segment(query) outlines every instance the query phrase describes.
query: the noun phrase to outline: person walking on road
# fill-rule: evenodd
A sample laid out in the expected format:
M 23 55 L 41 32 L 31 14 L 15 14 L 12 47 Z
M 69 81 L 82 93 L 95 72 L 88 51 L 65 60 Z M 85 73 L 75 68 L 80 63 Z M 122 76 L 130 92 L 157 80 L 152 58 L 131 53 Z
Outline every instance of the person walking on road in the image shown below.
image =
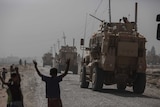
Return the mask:
M 5 82 L 6 76 L 7 71 L 6 68 L 3 68 L 2 73 L 2 78 Z M 2 88 L 4 88 L 3 82 L 2 84 Z
M 15 70 L 14 67 L 14 65 L 13 63 L 10 67 L 10 77 L 11 75 Z
M 8 103 L 9 102 L 7 106 L 8 107 L 24 107 L 23 104 L 23 97 L 20 85 L 21 80 L 20 75 L 18 71 L 18 67 L 16 67 L 15 70 L 16 71 L 11 74 L 11 80 L 10 78 L 9 82 L 6 83 L 0 75 L 0 80 L 1 80 L 3 84 L 8 86 L 7 92 L 8 94 L 8 101 L 9 99 Z
M 50 69 L 50 73 L 51 77 L 45 76 L 43 74 L 42 75 L 38 69 L 37 64 L 36 60 L 35 62 L 34 60 L 33 62 L 35 66 L 35 68 L 38 74 L 46 84 L 46 98 L 48 98 L 48 107 L 62 107 L 62 102 L 60 96 L 60 89 L 59 82 L 61 82 L 64 76 L 65 77 L 68 73 L 70 63 L 70 59 L 69 58 L 66 62 L 67 65 L 66 66 L 65 72 L 62 74 L 58 76 L 57 75 L 57 70 L 58 72 L 57 68 L 52 68 Z

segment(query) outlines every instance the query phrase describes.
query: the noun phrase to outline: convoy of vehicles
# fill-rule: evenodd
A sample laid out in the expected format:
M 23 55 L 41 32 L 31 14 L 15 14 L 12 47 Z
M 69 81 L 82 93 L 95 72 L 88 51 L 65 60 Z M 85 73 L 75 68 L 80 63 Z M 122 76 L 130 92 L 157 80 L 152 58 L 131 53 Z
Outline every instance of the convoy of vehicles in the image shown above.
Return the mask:
M 140 34 L 137 30 L 137 4 L 136 2 L 135 16 L 135 20 L 134 22 L 130 22 L 127 18 L 128 17 L 124 17 L 117 22 L 111 22 L 111 19 L 108 23 L 92 15 L 91 16 L 97 19 L 103 23 L 100 25 L 100 29 L 94 34 L 90 38 L 88 47 L 84 47 L 84 39 L 81 39 L 81 48 L 87 52 L 86 56 L 84 57 L 83 58 L 81 65 L 80 76 L 81 88 L 88 88 L 90 81 L 92 84 L 92 89 L 95 91 L 101 90 L 103 88 L 103 84 L 108 85 L 116 84 L 118 90 L 124 90 L 128 86 L 133 87 L 133 92 L 141 94 L 144 92 L 146 83 L 146 50 L 145 46 L 146 40 L 144 36 Z M 70 65 L 71 65 L 69 70 L 73 72 L 73 74 L 77 74 L 78 72 L 77 52 L 77 48 L 75 46 L 71 46 L 65 45 L 66 46 L 61 46 L 61 49 L 59 49 L 59 54 L 56 53 L 54 58 L 55 64 L 54 62 L 55 67 L 57 67 L 59 72 L 64 71 L 65 69 L 66 61 L 69 57 L 71 60 Z M 53 58 L 52 53 L 45 53 L 42 59 L 43 59 L 43 66 L 48 65 L 53 66 Z M 157 31 L 157 40 L 160 40 L 160 24 L 158 24 Z M 160 20 L 160 13 L 157 17 L 156 21 L 159 22 Z

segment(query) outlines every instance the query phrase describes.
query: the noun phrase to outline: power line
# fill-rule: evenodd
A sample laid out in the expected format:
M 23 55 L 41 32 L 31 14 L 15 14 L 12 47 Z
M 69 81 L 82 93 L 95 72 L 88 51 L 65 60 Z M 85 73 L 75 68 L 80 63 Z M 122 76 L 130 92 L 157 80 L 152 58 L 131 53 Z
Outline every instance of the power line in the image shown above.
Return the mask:
M 95 12 L 94 16 L 96 14 L 103 1 L 104 0 L 101 0 L 98 6 L 95 11 Z

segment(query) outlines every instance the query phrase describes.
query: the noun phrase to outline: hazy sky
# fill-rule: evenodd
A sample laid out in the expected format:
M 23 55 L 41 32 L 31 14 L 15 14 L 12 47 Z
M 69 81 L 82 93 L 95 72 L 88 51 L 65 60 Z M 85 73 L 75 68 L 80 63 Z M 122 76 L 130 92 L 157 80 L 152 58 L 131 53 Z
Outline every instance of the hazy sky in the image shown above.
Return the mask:
M 32 56 L 30 57 L 38 56 L 42 56 L 46 52 L 50 51 L 52 45 L 57 43 L 58 38 L 61 45 L 64 45 L 63 38 L 63 32 L 65 33 L 66 39 L 67 44 L 72 45 L 73 38 L 77 39 L 76 40 L 76 45 L 79 51 L 79 43 L 80 39 L 84 36 L 86 14 L 93 14 L 98 17 L 107 21 L 108 21 L 108 0 L 0 0 L 0 57 L 4 57 L 12 55 L 14 56 L 25 57 Z M 156 41 L 156 30 L 157 24 L 156 19 L 156 15 L 160 13 L 160 0 L 111 0 L 112 21 L 117 21 L 124 16 L 129 17 L 129 20 L 134 21 L 134 10 L 135 2 L 138 2 L 138 31 L 146 37 L 147 41 L 146 48 L 150 50 L 153 45 L 155 46 L 156 52 L 160 54 L 160 41 Z M 88 38 L 89 39 L 92 33 L 96 32 L 100 23 L 100 22 L 87 15 L 86 42 Z M 55 50 L 58 51 L 58 49 Z

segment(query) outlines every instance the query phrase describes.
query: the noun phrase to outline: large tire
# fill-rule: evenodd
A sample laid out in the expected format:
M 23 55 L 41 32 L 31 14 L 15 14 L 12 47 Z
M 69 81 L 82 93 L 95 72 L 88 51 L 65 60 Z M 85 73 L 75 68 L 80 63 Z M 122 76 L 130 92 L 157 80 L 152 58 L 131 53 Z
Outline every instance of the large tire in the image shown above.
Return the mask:
M 99 91 L 103 88 L 104 76 L 104 72 L 96 66 L 93 68 L 92 81 L 92 90 L 95 91 Z
M 146 74 L 144 73 L 137 73 L 137 77 L 133 84 L 133 92 L 139 94 L 145 93 L 144 92 L 146 84 Z
M 89 84 L 90 83 L 86 81 L 86 67 L 83 67 L 81 70 L 80 75 L 81 79 L 80 77 L 81 81 L 80 87 L 83 88 L 88 88 Z

